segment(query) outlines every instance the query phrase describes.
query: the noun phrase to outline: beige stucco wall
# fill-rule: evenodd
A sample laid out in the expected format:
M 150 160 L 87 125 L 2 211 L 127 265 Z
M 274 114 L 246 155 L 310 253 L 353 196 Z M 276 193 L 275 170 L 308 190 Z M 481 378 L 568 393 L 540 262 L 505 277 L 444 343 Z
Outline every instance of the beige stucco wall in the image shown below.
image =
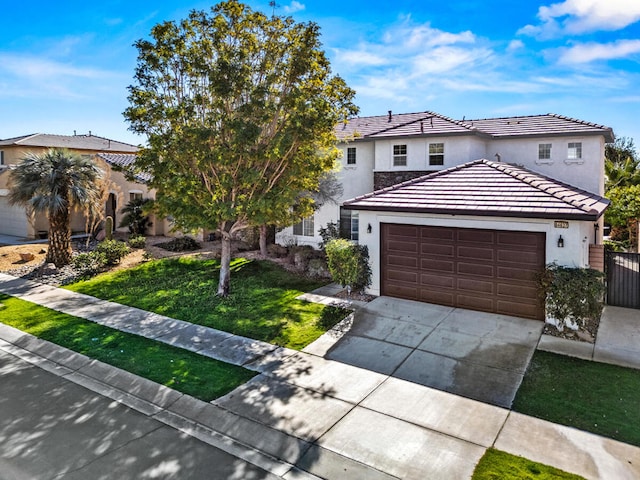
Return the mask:
M 72 152 L 83 155 L 90 155 L 102 170 L 106 172 L 110 183 L 109 192 L 116 195 L 116 227 L 122 217 L 121 209 L 128 203 L 132 193 L 141 193 L 144 198 L 155 198 L 155 191 L 151 190 L 144 184 L 128 181 L 123 173 L 114 171 L 107 163 L 96 156 L 99 151 L 75 150 L 71 149 Z M 8 166 L 18 164 L 28 153 L 39 154 L 46 152 L 49 148 L 39 147 L 5 146 L 0 149 L 4 152 L 4 164 Z M 48 231 L 48 221 L 45 215 L 39 215 L 30 222 L 28 229 L 28 236 L 32 238 L 36 237 L 40 231 Z M 158 220 L 152 216 L 152 225 L 149 230 L 150 235 L 160 235 L 169 233 L 168 222 L 162 219 Z M 81 212 L 75 211 L 72 213 L 71 228 L 73 232 L 85 232 L 86 221 Z M 0 170 L 0 191 L 9 189 L 9 176 L 10 168 L 5 167 Z M 126 233 L 126 227 L 117 229 Z

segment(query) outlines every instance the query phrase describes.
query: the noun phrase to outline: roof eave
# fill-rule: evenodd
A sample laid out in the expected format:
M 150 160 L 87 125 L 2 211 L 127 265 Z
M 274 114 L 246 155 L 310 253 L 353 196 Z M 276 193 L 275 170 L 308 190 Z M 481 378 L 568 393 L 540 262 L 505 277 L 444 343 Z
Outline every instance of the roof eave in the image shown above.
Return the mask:
M 446 209 L 423 207 L 402 207 L 363 205 L 365 206 L 352 205 L 345 203 L 342 207 L 347 210 L 372 211 L 402 213 L 411 213 L 432 214 L 462 216 L 485 216 L 498 217 L 521 218 L 532 218 L 554 220 L 566 220 L 597 221 L 604 214 L 604 209 L 600 212 L 596 211 L 570 214 L 569 213 L 561 214 L 544 213 L 495 210 L 476 210 Z

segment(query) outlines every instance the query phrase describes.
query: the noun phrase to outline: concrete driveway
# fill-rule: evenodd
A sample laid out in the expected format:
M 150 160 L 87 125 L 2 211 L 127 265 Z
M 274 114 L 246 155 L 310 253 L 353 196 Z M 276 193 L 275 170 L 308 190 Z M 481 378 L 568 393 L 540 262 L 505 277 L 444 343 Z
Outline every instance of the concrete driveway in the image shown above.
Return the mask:
M 353 323 L 342 338 L 324 352 L 312 350 L 322 348 L 322 344 L 312 345 L 304 350 L 338 361 L 502 407 L 510 407 L 542 332 L 544 322 L 385 297 L 379 297 L 356 311 Z

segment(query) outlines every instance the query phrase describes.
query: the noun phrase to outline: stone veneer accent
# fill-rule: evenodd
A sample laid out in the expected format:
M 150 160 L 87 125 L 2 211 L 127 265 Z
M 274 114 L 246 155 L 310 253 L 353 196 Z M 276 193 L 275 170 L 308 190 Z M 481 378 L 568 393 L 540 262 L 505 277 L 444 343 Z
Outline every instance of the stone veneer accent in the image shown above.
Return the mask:
M 433 171 L 385 171 L 383 172 L 374 172 L 374 190 L 379 190 L 385 188 L 435 172 Z

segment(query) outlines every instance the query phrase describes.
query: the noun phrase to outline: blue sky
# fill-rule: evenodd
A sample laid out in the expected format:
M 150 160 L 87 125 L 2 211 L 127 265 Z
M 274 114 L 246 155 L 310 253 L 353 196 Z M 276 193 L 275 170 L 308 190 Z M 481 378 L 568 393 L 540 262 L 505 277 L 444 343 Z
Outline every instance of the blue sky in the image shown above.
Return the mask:
M 292 16 L 299 21 L 314 21 L 321 26 L 323 44 L 335 70 L 357 91 L 356 102 L 364 115 L 431 110 L 453 118 L 470 118 L 557 113 L 611 126 L 618 136 L 631 136 L 640 146 L 640 124 L 636 113 L 640 107 L 640 0 L 503 0 L 343 1 L 279 0 L 275 12 Z M 66 0 L 62 2 L 41 1 L 13 2 L 3 6 L 3 30 L 0 36 L 0 139 L 37 132 L 67 134 L 87 132 L 136 144 L 144 141 L 128 131 L 121 112 L 127 107 L 127 86 L 131 84 L 136 60 L 135 40 L 146 37 L 154 23 L 184 18 L 191 9 L 208 9 L 213 3 L 193 1 L 105 0 L 101 2 Z M 267 1 L 249 2 L 254 9 L 272 12 Z

